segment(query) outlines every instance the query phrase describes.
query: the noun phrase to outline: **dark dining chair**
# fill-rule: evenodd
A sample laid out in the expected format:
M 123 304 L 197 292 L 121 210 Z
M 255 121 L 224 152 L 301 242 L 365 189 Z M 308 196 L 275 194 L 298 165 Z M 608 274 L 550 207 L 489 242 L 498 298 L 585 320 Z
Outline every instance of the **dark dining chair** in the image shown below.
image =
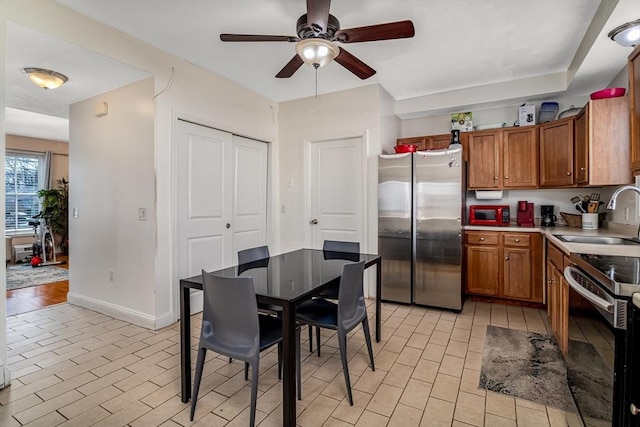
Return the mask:
M 375 371 L 375 367 L 366 307 L 363 292 L 363 283 L 364 261 L 356 263 L 349 263 L 344 265 L 340 282 L 338 301 L 336 304 L 323 298 L 312 299 L 304 302 L 298 306 L 296 316 L 299 323 L 322 328 L 337 330 L 339 348 L 341 357 L 343 371 L 350 405 L 353 406 L 353 400 L 348 368 L 347 353 L 347 334 L 361 323 L 364 333 L 372 370 Z
M 323 243 L 323 250 L 326 259 L 343 259 L 355 262 L 359 261 L 360 246 L 359 242 L 343 241 L 325 240 Z M 318 297 L 333 300 L 338 300 L 339 281 L 331 284 L 318 295 Z M 309 351 L 313 353 L 313 336 L 312 327 L 309 325 Z M 320 342 L 321 338 L 320 333 L 320 328 L 316 328 L 317 353 L 320 357 Z
M 194 380 L 190 418 L 193 422 L 207 349 L 251 365 L 252 373 L 250 414 L 250 426 L 255 426 L 255 414 L 259 368 L 260 352 L 275 345 L 279 345 L 278 363 L 281 364 L 282 320 L 273 316 L 263 315 L 258 313 L 253 280 L 249 277 L 240 277 L 228 278 L 211 275 L 203 270 L 203 281 L 204 301 L 201 332 Z M 297 383 L 300 388 L 300 357 L 296 342 L 297 376 Z M 249 371 L 245 367 L 245 379 Z

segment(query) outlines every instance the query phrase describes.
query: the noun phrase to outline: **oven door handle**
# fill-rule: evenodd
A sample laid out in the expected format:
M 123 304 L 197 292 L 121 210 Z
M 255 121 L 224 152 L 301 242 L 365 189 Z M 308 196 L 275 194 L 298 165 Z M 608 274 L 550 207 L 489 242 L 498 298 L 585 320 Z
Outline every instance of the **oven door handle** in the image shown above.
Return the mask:
M 567 266 L 564 271 L 564 276 L 568 283 L 570 287 L 594 305 L 609 313 L 614 313 L 614 305 L 608 301 L 597 296 L 591 292 L 587 290 L 582 286 L 572 277 L 571 272 L 575 270 L 577 274 L 582 274 L 577 270 L 569 266 Z

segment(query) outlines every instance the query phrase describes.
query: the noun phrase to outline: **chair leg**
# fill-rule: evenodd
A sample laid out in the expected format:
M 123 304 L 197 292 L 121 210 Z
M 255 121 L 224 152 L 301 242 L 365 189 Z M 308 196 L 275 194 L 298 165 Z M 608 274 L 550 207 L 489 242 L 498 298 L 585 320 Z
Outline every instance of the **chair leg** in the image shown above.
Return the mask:
M 206 348 L 200 348 L 198 352 L 196 370 L 192 395 L 191 402 L 190 420 L 193 421 L 201 380 L 203 369 L 204 364 L 206 356 Z
M 320 346 L 321 348 L 321 334 L 320 327 L 316 326 L 316 336 L 317 350 L 317 354 L 319 358 L 321 355 Z
M 347 348 L 346 333 L 342 334 L 343 333 L 338 332 L 338 340 L 340 353 L 341 357 L 342 365 L 349 402 L 350 405 L 353 406 L 353 401 L 350 381 L 348 368 L 347 353 Z
M 278 378 L 279 380 L 282 379 L 282 341 L 281 341 L 277 344 L 278 362 Z
M 245 362 L 244 370 L 245 374 L 245 381 L 249 380 L 248 379 L 249 362 L 248 364 L 248 362 Z
M 259 363 L 259 357 L 258 355 L 252 363 L 252 376 L 251 393 L 250 416 L 250 427 L 255 427 L 255 418 L 257 397 L 258 385 Z
M 298 400 L 302 400 L 301 385 L 301 335 L 300 337 L 301 332 L 301 328 L 299 326 L 296 330 L 296 362 L 297 366 L 296 368 L 297 392 L 297 396 Z
M 371 365 L 372 371 L 375 371 L 374 359 L 373 354 L 371 340 L 370 330 L 367 317 L 365 318 L 362 323 L 363 328 L 365 336 L 366 343 L 368 350 Z
M 313 351 L 313 337 L 312 326 L 308 324 L 309 345 L 309 352 L 312 353 Z

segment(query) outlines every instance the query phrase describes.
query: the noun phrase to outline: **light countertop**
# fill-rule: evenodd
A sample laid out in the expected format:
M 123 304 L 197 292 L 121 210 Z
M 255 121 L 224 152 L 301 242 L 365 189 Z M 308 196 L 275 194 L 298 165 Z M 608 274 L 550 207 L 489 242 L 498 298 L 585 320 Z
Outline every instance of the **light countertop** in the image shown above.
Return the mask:
M 521 227 L 515 226 L 503 227 L 481 226 L 474 226 L 466 225 L 463 230 L 468 231 L 478 230 L 481 231 L 526 232 L 536 232 L 540 233 L 560 249 L 568 254 L 572 252 L 603 255 L 614 255 L 640 257 L 640 245 L 621 245 L 599 244 L 572 243 L 562 241 L 555 237 L 554 234 L 571 235 L 602 236 L 623 237 L 629 238 L 634 236 L 620 234 L 607 229 L 587 230 L 579 228 L 563 226 L 549 227 Z

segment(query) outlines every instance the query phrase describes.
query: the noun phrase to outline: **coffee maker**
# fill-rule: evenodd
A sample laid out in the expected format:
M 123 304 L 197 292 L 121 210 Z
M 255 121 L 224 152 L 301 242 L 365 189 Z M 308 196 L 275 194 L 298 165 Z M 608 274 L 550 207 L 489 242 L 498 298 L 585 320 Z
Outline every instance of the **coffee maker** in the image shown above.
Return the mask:
M 555 221 L 557 221 L 557 217 L 554 214 L 554 205 L 541 205 L 541 226 L 555 226 Z
M 517 218 L 517 225 L 523 227 L 534 227 L 534 204 L 526 201 L 518 201 Z

